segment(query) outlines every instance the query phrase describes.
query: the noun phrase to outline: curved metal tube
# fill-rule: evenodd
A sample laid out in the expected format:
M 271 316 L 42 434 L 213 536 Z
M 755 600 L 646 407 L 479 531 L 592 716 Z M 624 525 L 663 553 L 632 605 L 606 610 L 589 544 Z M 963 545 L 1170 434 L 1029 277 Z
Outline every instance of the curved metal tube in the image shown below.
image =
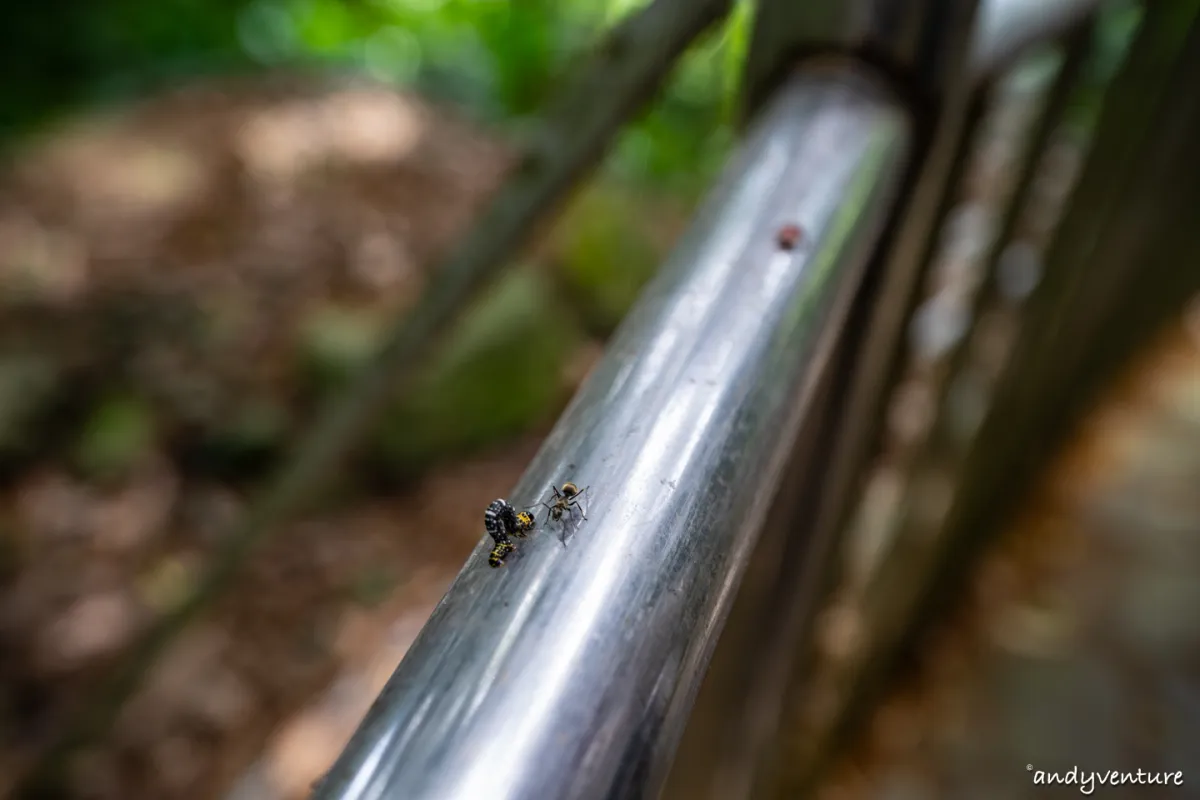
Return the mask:
M 584 497 L 587 521 L 575 517 L 562 544 L 555 524 L 540 526 L 500 570 L 487 567 L 488 540 L 476 549 L 317 793 L 318 798 L 433 800 L 655 797 L 659 792 L 711 653 L 803 418 L 898 190 L 908 155 L 910 124 L 907 114 L 865 75 L 840 70 L 794 78 L 764 111 L 705 208 L 624 323 L 509 499 L 515 506 L 530 506 L 568 479 L 590 489 Z M 788 223 L 804 232 L 793 251 L 778 246 L 776 234 Z

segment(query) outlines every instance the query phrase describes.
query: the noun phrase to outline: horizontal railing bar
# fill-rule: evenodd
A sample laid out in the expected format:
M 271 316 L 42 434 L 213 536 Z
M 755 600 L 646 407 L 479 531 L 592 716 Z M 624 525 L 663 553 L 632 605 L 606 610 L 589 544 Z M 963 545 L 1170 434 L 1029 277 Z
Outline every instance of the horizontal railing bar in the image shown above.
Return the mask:
M 802 421 L 813 406 L 813 390 L 826 368 L 908 165 L 911 119 L 869 75 L 839 68 L 794 77 L 765 109 L 700 215 L 612 340 L 604 357 L 562 417 L 509 500 L 528 507 L 567 480 L 589 488 L 583 502 L 587 520 L 574 515 L 564 530 L 542 523 L 499 570 L 487 565 L 488 540 L 478 546 L 316 794 L 317 798 L 431 800 L 652 797 L 659 793 L 703 673 Z M 794 247 L 778 236 L 793 224 Z

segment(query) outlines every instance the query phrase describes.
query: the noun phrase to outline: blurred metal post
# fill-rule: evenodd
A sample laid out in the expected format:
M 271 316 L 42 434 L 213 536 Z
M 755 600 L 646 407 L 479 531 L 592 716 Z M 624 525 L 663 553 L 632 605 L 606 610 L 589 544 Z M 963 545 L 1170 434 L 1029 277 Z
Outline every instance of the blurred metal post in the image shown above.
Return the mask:
M 971 60 L 974 71 L 981 75 L 995 72 L 1008 64 L 1028 46 L 1044 42 L 1071 29 L 1099 7 L 1099 0 L 988 0 L 982 2 L 976 23 L 975 40 Z
M 867 57 L 890 70 L 912 98 L 935 111 L 942 105 L 952 86 L 963 81 L 962 63 L 969 48 L 977 14 L 977 0 L 781 0 L 759 0 L 745 73 L 746 108 L 752 112 L 797 63 L 814 54 L 833 53 L 856 57 Z
M 1098 0 L 806 0 L 759 0 L 753 37 L 745 71 L 747 107 L 752 111 L 793 64 L 809 55 L 829 51 L 868 56 L 890 66 L 915 95 L 938 106 L 945 100 L 950 83 L 963 77 L 959 68 L 963 47 L 970 45 L 966 76 L 972 84 L 982 82 L 1007 65 L 1023 50 L 1069 29 L 1099 6 Z
M 881 421 L 898 352 L 902 351 L 921 277 L 964 156 L 969 150 L 978 116 L 969 110 L 986 94 L 989 81 L 1017 56 L 1081 19 L 1096 3 L 1089 0 L 981 0 L 969 41 L 961 28 L 951 37 L 930 3 L 897 4 L 891 0 L 795 3 L 788 0 L 763 0 L 755 44 L 776 50 L 752 50 L 761 77 L 773 71 L 766 63 L 779 58 L 785 63 L 821 48 L 873 53 L 927 101 L 921 122 L 933 129 L 921 175 L 900 211 L 903 222 L 887 251 L 861 325 L 865 341 L 854 362 L 851 389 L 839 393 L 839 417 L 832 422 L 819 479 L 800 468 L 792 479 L 795 489 L 784 493 L 761 539 L 738 597 L 695 706 L 664 795 L 672 800 L 744 798 L 779 790 L 773 776 L 781 761 L 797 760 L 802 749 L 788 739 L 787 697 L 818 630 L 816 622 L 829 576 L 838 574 L 845 522 L 859 495 Z M 930 41 L 961 67 L 941 71 L 918 67 L 930 54 L 901 47 L 906 38 L 870 15 L 887 9 L 937 33 Z M 946 83 L 948 75 L 962 78 L 955 86 Z
M 910 152 L 911 119 L 880 85 L 860 71 L 831 67 L 791 79 L 757 121 L 701 215 L 613 338 L 602 361 L 562 417 L 509 500 L 528 507 L 567 479 L 590 488 L 584 499 L 588 519 L 569 526 L 565 547 L 556 529 L 538 529 L 500 571 L 486 566 L 487 541 L 478 547 L 316 794 L 317 798 L 433 800 L 654 797 L 659 793 L 701 679 L 802 421 L 813 405 L 814 387 L 833 363 L 829 355 L 844 331 L 848 311 L 897 195 Z M 780 247 L 776 234 L 791 223 L 802 231 L 795 249 Z

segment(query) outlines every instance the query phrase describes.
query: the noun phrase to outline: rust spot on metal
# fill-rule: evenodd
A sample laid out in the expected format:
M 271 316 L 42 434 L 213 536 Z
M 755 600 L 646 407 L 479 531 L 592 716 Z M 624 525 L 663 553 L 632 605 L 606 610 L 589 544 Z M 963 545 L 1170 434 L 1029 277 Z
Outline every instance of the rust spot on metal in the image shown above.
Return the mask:
M 799 225 L 793 224 L 787 224 L 780 228 L 776 237 L 777 244 L 781 250 L 790 251 L 794 249 L 803 239 L 803 232 Z

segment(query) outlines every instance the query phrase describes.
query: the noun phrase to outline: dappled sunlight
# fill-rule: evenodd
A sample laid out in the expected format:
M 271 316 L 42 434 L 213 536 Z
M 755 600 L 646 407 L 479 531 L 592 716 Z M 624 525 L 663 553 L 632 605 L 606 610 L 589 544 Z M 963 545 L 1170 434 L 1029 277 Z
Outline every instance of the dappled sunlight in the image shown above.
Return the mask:
M 266 181 L 294 181 L 304 173 L 321 166 L 330 160 L 343 160 L 355 165 L 365 166 L 398 161 L 410 156 L 427 132 L 429 121 L 420 107 L 389 91 L 353 90 L 330 97 L 288 104 L 255 112 L 244 121 L 236 146 L 252 174 Z

